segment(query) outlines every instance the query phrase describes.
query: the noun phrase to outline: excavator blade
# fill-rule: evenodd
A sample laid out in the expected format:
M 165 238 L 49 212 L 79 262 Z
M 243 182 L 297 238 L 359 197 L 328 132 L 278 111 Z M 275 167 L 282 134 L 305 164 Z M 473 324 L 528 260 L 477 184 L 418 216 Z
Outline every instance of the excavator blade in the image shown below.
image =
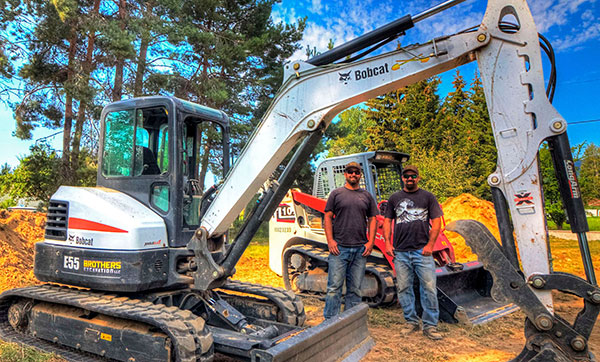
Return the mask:
M 311 327 L 292 337 L 266 350 L 254 350 L 252 356 L 252 361 L 318 361 L 322 362 L 335 361 L 358 361 L 367 354 L 375 343 L 369 334 L 367 326 L 367 314 L 369 307 L 365 304 L 361 304 L 331 318 L 316 326 Z

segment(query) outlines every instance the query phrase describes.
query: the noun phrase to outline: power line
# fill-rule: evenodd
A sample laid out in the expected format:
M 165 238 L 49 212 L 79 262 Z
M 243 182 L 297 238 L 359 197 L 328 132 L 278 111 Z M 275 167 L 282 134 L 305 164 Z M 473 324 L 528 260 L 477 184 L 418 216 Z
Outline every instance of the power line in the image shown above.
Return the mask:
M 593 120 L 577 121 L 571 122 L 567 122 L 568 125 L 579 124 L 589 123 L 600 122 L 600 119 L 595 119 Z

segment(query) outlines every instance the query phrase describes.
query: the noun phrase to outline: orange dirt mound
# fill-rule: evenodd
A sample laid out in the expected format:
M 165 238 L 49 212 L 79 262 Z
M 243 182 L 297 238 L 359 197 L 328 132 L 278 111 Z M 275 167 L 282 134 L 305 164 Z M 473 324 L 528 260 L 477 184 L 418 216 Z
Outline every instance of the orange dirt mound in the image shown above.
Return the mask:
M 23 211 L 14 211 L 0 210 L 0 264 L 2 267 L 2 272 L 0 275 L 0 291 L 31 284 L 36 282 L 33 272 L 33 266 L 34 244 L 39 241 L 43 240 L 44 234 L 44 228 L 46 220 L 46 214 Z
M 469 219 L 477 220 L 485 225 L 496 238 L 500 242 L 499 232 L 493 203 L 488 201 L 479 199 L 473 195 L 467 194 L 463 194 L 456 197 L 447 199 L 442 205 L 446 224 L 456 220 Z M 454 248 L 456 260 L 459 262 L 464 262 L 477 259 L 477 257 L 465 243 L 464 239 L 459 234 L 448 231 L 444 231 Z

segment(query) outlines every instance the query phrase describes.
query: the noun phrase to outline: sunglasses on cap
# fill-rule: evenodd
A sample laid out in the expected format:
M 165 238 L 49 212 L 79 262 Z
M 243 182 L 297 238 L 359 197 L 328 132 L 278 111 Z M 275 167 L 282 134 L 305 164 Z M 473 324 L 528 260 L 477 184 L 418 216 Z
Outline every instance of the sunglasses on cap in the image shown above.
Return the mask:
M 345 171 L 345 172 L 350 175 L 355 174 L 355 175 L 359 175 L 362 173 L 358 170 L 349 170 Z
M 419 175 L 413 174 L 409 174 L 411 175 L 403 175 L 402 177 L 406 179 L 413 179 L 413 180 L 419 177 L 417 176 Z

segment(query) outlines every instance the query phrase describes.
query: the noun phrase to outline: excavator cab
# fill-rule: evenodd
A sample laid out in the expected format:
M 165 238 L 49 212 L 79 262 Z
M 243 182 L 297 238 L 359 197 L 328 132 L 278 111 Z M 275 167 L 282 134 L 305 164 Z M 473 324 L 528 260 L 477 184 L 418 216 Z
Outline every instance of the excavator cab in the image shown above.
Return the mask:
M 187 243 L 199 225 L 201 205 L 206 204 L 216 186 L 229 169 L 229 124 L 227 115 L 223 112 L 172 97 L 157 96 L 132 99 L 114 103 L 107 107 L 102 114 L 103 136 L 97 185 L 124 192 L 154 211 L 164 219 L 169 237 L 169 247 L 181 247 Z
M 154 96 L 121 101 L 110 104 L 103 109 L 97 187 L 91 188 L 61 187 L 50 201 L 45 241 L 36 245 L 35 274 L 40 280 L 94 288 L 104 290 L 129 292 L 164 287 L 186 286 L 190 283 L 172 266 L 190 257 L 186 246 L 199 224 L 201 206 L 210 199 L 211 186 L 219 183 L 229 168 L 229 119 L 223 112 L 172 97 Z M 212 244 L 210 250 L 219 253 L 222 245 Z

